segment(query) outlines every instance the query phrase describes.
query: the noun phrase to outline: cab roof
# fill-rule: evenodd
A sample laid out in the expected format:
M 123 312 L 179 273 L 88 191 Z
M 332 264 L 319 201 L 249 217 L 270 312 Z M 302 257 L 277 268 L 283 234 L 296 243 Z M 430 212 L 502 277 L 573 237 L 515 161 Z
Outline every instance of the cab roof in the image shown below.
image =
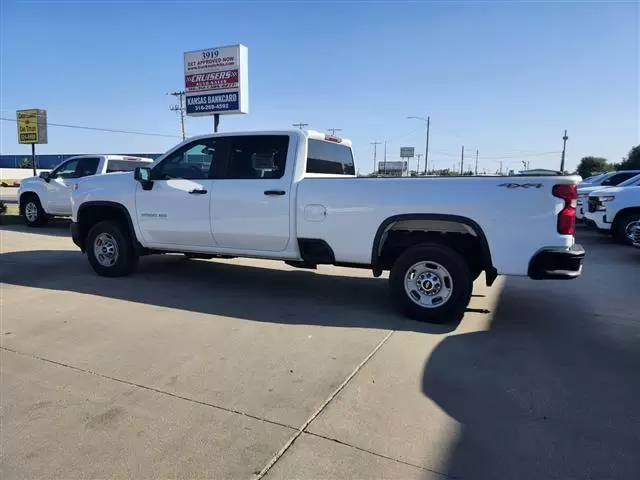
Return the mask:
M 221 132 L 195 136 L 187 139 L 184 142 L 188 141 L 219 136 L 233 136 L 256 135 L 291 135 L 310 139 L 326 141 L 332 142 L 349 147 L 352 147 L 352 142 L 351 140 L 313 130 L 287 129 L 281 130 L 265 130 Z

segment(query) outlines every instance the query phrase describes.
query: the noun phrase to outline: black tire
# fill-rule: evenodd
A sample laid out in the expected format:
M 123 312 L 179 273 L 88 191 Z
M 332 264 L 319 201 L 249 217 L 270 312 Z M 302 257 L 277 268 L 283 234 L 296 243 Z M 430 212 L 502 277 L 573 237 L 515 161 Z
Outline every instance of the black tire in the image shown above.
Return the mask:
M 87 235 L 86 244 L 86 249 L 87 257 L 93 269 L 98 275 L 108 277 L 114 277 L 125 276 L 131 273 L 135 268 L 137 264 L 139 256 L 133 244 L 128 228 L 120 223 L 112 221 L 102 221 L 93 226 Z M 114 244 L 117 255 L 112 265 L 105 265 L 102 260 L 96 257 L 96 239 L 104 234 L 103 240 L 107 239 L 106 251 L 114 251 L 110 247 Z M 110 256 L 106 252 L 105 256 Z
M 616 219 L 613 226 L 612 232 L 614 240 L 618 243 L 626 245 L 632 245 L 632 240 L 629 235 L 629 231 L 635 222 L 640 222 L 640 212 L 632 212 L 625 214 L 619 219 Z
M 30 227 L 42 227 L 47 225 L 49 218 L 48 214 L 44 210 L 38 196 L 35 194 L 28 194 L 21 203 L 20 208 L 20 213 L 22 214 L 25 224 Z M 36 217 L 34 219 L 32 214 L 35 213 Z
M 444 323 L 460 321 L 470 301 L 473 287 L 473 278 L 468 266 L 461 254 L 442 244 L 422 244 L 410 248 L 400 255 L 392 267 L 389 280 L 392 298 L 396 306 L 407 316 L 415 320 L 431 323 Z M 443 275 L 440 281 L 446 288 L 447 282 L 451 289 L 449 296 L 441 305 L 432 307 L 419 306 L 405 289 L 405 278 L 415 265 L 423 262 L 427 268 L 438 264 L 446 270 L 448 274 Z M 417 290 L 413 290 L 413 296 L 420 295 Z M 433 302 L 439 298 L 434 295 Z

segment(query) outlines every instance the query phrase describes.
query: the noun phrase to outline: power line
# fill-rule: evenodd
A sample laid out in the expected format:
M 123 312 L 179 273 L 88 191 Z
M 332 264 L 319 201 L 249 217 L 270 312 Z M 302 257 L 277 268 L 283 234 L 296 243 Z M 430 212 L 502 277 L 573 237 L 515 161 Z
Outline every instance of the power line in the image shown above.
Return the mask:
M 155 136 L 173 138 L 179 138 L 179 136 L 175 135 L 148 132 L 132 131 L 126 130 L 112 129 L 97 127 L 91 127 L 78 125 L 64 124 L 59 124 L 55 123 L 47 122 L 47 126 L 51 126 L 85 130 L 98 131 L 113 133 L 122 133 L 139 135 L 150 136 Z M 0 117 L 0 120 L 4 121 L 17 122 L 17 119 L 11 118 Z
M 328 128 L 327 131 L 331 132 L 332 135 L 335 136 L 335 133 L 343 130 L 341 129 L 343 128 Z

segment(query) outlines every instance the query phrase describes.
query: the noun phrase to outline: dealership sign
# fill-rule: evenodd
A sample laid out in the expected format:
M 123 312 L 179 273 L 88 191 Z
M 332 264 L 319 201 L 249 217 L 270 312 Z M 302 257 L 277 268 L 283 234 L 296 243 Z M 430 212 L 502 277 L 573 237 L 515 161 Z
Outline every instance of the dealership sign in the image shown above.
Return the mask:
M 16 110 L 16 116 L 18 131 L 18 140 L 19 144 L 47 144 L 47 111 L 42 109 L 30 109 L 26 110 Z
M 400 157 L 403 158 L 413 158 L 415 153 L 415 148 L 413 147 L 401 147 L 400 150 Z
M 223 114 L 248 113 L 248 87 L 247 48 L 243 45 L 228 46 L 188 52 L 184 53 L 184 65 L 186 104 L 186 115 L 199 116 Z

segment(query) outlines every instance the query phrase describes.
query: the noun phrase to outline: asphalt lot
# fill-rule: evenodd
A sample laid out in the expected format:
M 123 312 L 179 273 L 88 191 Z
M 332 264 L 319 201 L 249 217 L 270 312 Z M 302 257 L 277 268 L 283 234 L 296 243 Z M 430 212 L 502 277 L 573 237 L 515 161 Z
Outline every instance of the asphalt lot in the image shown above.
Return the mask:
M 589 254 L 582 278 L 568 282 L 502 278 L 490 289 L 477 282 L 469 312 L 458 326 L 429 326 L 407 320 L 392 311 L 384 279 L 373 279 L 368 272 L 328 267 L 315 272 L 293 269 L 275 262 L 187 260 L 179 256 L 144 257 L 135 276 L 113 279 L 97 277 L 69 239 L 65 222 L 37 231 L 14 226 L 0 229 L 1 324 L 0 329 L 1 381 L 0 478 L 107 478 L 316 479 L 338 478 L 467 479 L 640 479 L 640 251 L 611 244 L 605 236 L 581 231 L 578 238 Z

